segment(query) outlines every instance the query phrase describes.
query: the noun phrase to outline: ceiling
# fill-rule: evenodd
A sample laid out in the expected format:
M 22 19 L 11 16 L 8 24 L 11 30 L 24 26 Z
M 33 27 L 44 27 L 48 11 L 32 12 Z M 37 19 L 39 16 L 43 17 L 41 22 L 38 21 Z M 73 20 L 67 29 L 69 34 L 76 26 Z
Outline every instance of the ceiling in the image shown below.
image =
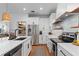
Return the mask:
M 57 4 L 55 3 L 10 3 L 8 4 L 0 3 L 0 13 L 6 11 L 7 10 L 12 13 L 25 14 L 26 13 L 34 15 L 49 15 L 51 12 L 54 13 L 56 12 Z M 35 11 L 36 12 L 31 12 L 31 11 Z M 25 7 L 26 10 L 24 10 Z

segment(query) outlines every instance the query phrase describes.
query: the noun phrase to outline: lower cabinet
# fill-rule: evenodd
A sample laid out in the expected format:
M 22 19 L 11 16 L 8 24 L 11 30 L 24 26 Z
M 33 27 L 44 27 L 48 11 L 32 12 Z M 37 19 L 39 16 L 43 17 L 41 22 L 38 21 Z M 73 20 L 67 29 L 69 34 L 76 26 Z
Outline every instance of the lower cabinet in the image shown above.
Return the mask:
M 41 35 L 39 35 L 39 44 L 43 44 L 43 36 Z
M 52 48 L 52 42 L 49 38 L 47 41 L 47 44 L 50 54 L 52 51 L 53 46 Z
M 22 44 L 22 56 L 28 56 L 32 48 L 32 42 L 31 38 L 27 40 Z
M 57 52 L 57 56 L 73 56 L 71 54 L 62 47 L 59 45 L 56 47 L 58 48 Z
M 39 35 L 39 44 L 47 44 L 47 36 L 45 35 Z

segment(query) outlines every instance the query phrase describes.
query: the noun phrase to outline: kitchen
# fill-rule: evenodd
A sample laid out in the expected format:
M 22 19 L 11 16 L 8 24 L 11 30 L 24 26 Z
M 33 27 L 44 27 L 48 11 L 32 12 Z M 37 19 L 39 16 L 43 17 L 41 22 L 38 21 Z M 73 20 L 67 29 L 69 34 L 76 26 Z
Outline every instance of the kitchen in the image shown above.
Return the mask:
M 0 55 L 3 56 L 76 56 L 78 55 L 79 57 L 79 51 L 78 53 L 79 46 L 78 48 L 79 44 L 79 40 L 78 42 L 79 36 L 79 13 L 78 15 L 79 11 L 79 3 L 5 3 L 7 4 L 4 3 L 0 4 L 0 9 L 1 7 L 0 12 Z M 76 51 L 74 50 L 77 49 Z

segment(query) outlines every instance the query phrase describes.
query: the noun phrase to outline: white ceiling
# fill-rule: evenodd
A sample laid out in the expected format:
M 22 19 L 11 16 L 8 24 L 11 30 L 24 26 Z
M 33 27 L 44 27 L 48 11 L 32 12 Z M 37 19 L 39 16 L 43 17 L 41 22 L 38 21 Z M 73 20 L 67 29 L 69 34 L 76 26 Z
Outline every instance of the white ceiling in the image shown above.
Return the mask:
M 17 13 L 21 14 L 26 13 L 30 14 L 43 15 L 49 15 L 51 12 L 55 13 L 56 12 L 57 4 L 55 3 L 16 3 L 12 4 L 14 3 L 5 4 L 1 3 L 3 4 L 0 4 L 0 12 L 4 12 L 6 9 L 7 8 L 9 12 L 13 13 Z M 30 12 L 33 10 L 36 12 L 34 13 Z M 26 9 L 24 12 L 23 8 L 27 8 Z M 40 7 L 44 9 L 42 10 L 40 10 Z

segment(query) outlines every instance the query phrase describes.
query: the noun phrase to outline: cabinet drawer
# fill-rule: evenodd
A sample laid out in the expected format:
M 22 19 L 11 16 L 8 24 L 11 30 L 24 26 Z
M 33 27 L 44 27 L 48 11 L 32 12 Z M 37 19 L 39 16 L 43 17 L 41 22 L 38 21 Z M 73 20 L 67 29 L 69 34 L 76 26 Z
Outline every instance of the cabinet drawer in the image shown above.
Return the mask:
M 64 56 L 73 56 L 71 54 L 62 47 L 60 45 L 56 46 L 58 47 L 58 54 L 56 55 L 61 56 L 63 55 Z

